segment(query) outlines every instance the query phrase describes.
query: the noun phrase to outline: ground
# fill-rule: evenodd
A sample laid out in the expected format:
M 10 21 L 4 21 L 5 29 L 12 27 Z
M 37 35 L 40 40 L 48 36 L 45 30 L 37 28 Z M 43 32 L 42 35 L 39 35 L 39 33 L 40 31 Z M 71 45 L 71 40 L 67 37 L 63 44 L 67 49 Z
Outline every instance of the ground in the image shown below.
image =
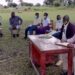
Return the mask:
M 30 65 L 28 50 L 28 40 L 25 40 L 23 39 L 24 35 L 24 30 L 27 26 L 27 25 L 31 24 L 34 18 L 34 14 L 35 12 L 39 12 L 42 17 L 44 12 L 48 12 L 49 13 L 49 17 L 55 21 L 56 15 L 61 14 L 59 15 L 63 15 L 62 16 L 67 14 L 71 17 L 71 21 L 74 22 L 75 14 L 75 8 L 63 8 L 65 7 L 56 8 L 52 7 L 52 8 L 47 7 L 43 7 L 39 8 L 38 7 L 34 8 L 35 7 L 31 8 L 27 8 L 29 7 L 25 8 L 24 7 L 18 10 L 18 9 L 9 8 L 7 9 L 2 8 L 4 9 L 0 9 L 0 14 L 3 18 L 3 27 L 2 25 L 3 29 L 4 37 L 2 38 L 0 38 L 0 75 L 36 75 L 34 70 L 33 68 L 28 65 Z M 23 22 L 22 28 L 21 29 L 21 33 L 19 34 L 21 34 L 19 38 L 15 38 L 15 39 L 11 37 L 9 29 L 9 19 L 11 11 L 15 11 L 16 13 L 16 15 L 18 15 L 23 18 L 24 21 Z M 52 66 L 49 66 L 47 69 L 47 75 L 53 75 L 51 74 L 58 75 L 59 75 L 60 71 L 60 68 Z

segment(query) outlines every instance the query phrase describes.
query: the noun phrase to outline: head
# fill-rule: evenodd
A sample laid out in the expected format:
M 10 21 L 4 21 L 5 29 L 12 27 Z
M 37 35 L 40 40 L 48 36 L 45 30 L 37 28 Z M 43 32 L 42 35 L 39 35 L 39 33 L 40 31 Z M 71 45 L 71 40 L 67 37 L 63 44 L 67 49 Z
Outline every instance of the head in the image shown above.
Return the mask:
M 68 22 L 69 23 L 70 18 L 68 17 L 70 16 L 66 15 L 63 17 L 63 23 L 65 26 Z
M 48 13 L 44 13 L 44 18 L 45 20 L 48 16 Z
M 11 15 L 11 17 L 15 17 L 15 12 L 12 12 Z
M 39 13 L 35 13 L 35 17 L 38 18 L 39 18 Z
M 59 15 L 57 15 L 57 20 L 61 20 L 61 16 Z

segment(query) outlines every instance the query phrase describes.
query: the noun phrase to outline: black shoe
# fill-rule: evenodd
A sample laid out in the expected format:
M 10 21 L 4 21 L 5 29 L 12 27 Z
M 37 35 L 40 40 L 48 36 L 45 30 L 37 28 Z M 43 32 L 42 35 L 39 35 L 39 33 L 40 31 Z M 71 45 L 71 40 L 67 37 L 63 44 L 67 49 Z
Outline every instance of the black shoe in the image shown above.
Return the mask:
M 17 37 L 19 37 L 19 34 L 16 34 Z
M 17 37 L 15 36 L 17 35 L 13 34 L 13 38 Z

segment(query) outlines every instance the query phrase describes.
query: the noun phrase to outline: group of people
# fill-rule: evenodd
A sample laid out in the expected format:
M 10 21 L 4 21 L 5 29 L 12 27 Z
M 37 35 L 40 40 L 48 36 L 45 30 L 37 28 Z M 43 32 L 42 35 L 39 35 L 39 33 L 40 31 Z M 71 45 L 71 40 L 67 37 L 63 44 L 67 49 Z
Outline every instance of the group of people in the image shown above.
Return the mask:
M 35 13 L 35 17 L 33 23 L 28 26 L 25 30 L 25 37 L 24 38 L 26 39 L 28 34 L 33 35 L 31 34 L 36 34 L 36 35 L 48 33 L 52 31 L 54 28 L 56 32 L 51 36 L 57 37 L 56 38 L 61 40 L 61 42 L 68 42 L 69 43 L 68 46 L 69 47 L 75 48 L 75 25 L 74 24 L 70 22 L 70 19 L 68 15 L 65 15 L 62 19 L 61 15 L 57 15 L 55 24 L 52 19 L 51 21 L 48 15 L 48 13 L 44 13 L 44 17 L 42 20 L 41 18 L 39 14 L 40 13 Z M 18 37 L 19 37 L 20 28 L 23 22 L 22 18 L 20 18 L 20 17 L 15 15 L 15 12 L 13 12 L 12 11 L 11 16 L 9 20 L 10 24 L 9 30 L 10 29 L 12 37 L 15 37 L 13 38 Z M 60 75 L 67 75 L 67 62 L 63 62 L 63 73 Z M 66 56 L 67 57 L 66 55 L 61 55 L 60 54 L 59 59 L 64 61 L 65 60 L 66 61 L 67 60 Z M 0 37 L 4 36 L 3 35 L 1 25 L 2 25 L 1 21 L 2 23 L 1 19 L 2 20 L 0 16 Z M 75 51 L 72 52 L 74 53 L 73 55 L 74 65 L 75 63 Z M 16 33 L 15 31 L 16 29 Z M 75 68 L 74 69 L 75 71 Z

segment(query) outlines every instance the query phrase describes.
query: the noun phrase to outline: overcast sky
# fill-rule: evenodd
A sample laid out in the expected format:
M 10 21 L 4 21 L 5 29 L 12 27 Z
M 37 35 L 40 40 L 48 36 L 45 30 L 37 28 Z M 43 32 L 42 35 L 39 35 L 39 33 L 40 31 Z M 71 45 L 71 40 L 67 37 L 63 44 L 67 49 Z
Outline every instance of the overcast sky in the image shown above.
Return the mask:
M 43 1 L 45 0 L 24 0 L 22 1 L 35 4 L 38 3 L 43 4 Z M 8 4 L 4 1 L 6 0 L 0 0 L 0 4 L 6 5 Z M 12 0 L 16 3 L 19 4 L 19 0 Z

